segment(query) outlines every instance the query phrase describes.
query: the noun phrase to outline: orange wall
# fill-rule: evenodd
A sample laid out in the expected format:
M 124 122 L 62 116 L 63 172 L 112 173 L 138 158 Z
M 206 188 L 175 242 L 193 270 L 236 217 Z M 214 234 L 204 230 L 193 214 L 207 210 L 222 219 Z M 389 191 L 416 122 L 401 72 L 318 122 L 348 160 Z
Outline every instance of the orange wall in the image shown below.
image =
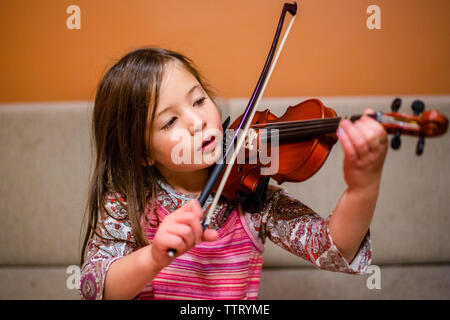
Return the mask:
M 19 101 L 79 100 L 93 99 L 96 86 L 106 68 L 128 51 L 143 45 L 156 45 L 180 51 L 193 59 L 205 75 L 224 97 L 248 97 L 252 92 L 267 54 L 281 10 L 283 0 L 112 0 L 0 0 L 0 37 L 1 41 L 0 62 L 0 102 Z M 450 0 L 305 0 L 299 2 L 299 13 L 280 59 L 264 96 L 372 95 L 450 94 Z M 369 30 L 366 26 L 366 7 L 376 3 L 381 9 L 381 30 Z M 68 15 L 65 8 L 76 3 L 81 9 L 81 30 L 68 30 L 66 26 Z

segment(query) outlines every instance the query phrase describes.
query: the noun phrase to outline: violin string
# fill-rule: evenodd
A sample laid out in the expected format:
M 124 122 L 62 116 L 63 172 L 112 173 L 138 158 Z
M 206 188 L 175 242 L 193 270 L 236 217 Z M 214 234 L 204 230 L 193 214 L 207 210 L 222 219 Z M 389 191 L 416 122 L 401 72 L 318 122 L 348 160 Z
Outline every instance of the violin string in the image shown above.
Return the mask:
M 311 137 L 324 134 L 331 133 L 336 130 L 338 126 L 341 119 L 339 116 L 334 118 L 318 119 L 298 121 L 288 121 L 276 123 L 266 124 L 257 124 L 252 126 L 252 128 L 262 130 L 260 129 L 272 130 L 277 129 L 280 138 L 292 138 Z M 355 121 L 359 119 L 362 115 L 357 115 L 350 117 L 350 121 Z
M 333 118 L 329 119 L 318 119 L 299 121 L 289 121 L 276 123 L 262 124 L 253 125 L 252 128 L 255 129 L 280 129 L 292 127 L 296 127 L 312 125 L 320 125 L 330 123 L 338 123 L 342 119 L 340 118 Z
M 329 127 L 325 127 L 319 128 L 312 130 L 296 129 L 298 130 L 290 130 L 286 132 L 283 132 L 278 134 L 278 138 L 281 140 L 291 138 L 312 138 L 317 136 L 335 132 L 335 131 L 337 127 L 335 126 L 331 126 Z M 270 134 L 262 138 L 263 143 L 264 142 L 270 141 L 272 140 L 272 136 L 275 136 Z
M 317 124 L 313 124 L 305 126 L 291 127 L 278 129 L 279 132 L 283 132 L 296 131 L 300 132 L 303 131 L 318 129 L 325 128 L 336 128 L 339 126 L 339 122 L 333 122 L 335 123 Z
M 252 125 L 252 128 L 255 129 L 285 128 L 292 127 L 304 126 L 312 124 L 322 124 L 338 122 L 343 118 L 340 117 L 336 117 L 332 118 L 327 118 L 323 119 L 321 118 L 317 119 L 288 121 L 272 123 L 268 123 L 256 124 Z M 361 115 L 354 115 L 349 118 L 352 122 L 357 120 L 361 118 Z
M 278 135 L 280 138 L 293 137 L 303 137 L 322 134 L 331 133 L 337 129 L 339 122 L 331 122 L 333 123 L 320 124 L 316 124 L 305 126 L 301 126 L 284 128 L 278 129 Z M 269 136 L 269 132 L 274 132 L 272 131 L 267 131 L 267 135 L 266 133 L 265 136 Z M 276 132 L 273 134 L 277 134 Z

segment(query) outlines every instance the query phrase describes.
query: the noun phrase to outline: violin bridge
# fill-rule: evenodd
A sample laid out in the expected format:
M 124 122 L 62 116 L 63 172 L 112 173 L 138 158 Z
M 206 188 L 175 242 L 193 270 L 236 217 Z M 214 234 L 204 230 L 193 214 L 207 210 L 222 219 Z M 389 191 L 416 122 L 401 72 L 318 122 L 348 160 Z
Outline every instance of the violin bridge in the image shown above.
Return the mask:
M 249 150 L 253 150 L 254 148 L 254 142 L 255 142 L 258 135 L 256 132 L 256 130 L 252 128 L 250 128 L 244 142 L 244 148 L 248 149 Z

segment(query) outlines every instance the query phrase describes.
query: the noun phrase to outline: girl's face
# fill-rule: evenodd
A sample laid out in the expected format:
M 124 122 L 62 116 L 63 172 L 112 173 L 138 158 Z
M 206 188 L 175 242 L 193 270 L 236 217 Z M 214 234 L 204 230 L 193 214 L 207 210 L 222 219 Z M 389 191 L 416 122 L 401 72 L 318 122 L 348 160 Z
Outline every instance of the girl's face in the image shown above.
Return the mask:
M 183 67 L 181 63 L 175 62 L 170 62 L 165 69 L 160 89 L 159 101 L 155 111 L 155 116 L 150 141 L 150 149 L 152 162 L 164 176 L 178 172 L 184 172 L 204 169 L 215 163 L 221 157 L 222 140 L 223 134 L 220 115 L 216 106 L 206 93 L 196 78 Z

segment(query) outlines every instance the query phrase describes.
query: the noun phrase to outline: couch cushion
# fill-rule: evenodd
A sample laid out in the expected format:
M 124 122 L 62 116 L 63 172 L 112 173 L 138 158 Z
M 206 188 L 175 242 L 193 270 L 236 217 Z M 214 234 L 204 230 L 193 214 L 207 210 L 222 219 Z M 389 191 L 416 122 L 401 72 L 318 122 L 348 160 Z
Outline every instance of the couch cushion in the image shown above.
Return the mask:
M 80 230 L 88 187 L 88 180 L 90 160 L 90 117 L 92 106 L 89 102 L 57 102 L 55 103 L 13 103 L 0 105 L 0 144 L 2 148 L 2 154 L 0 158 L 0 209 L 2 220 L 0 224 L 0 264 L 72 264 L 78 261 L 79 254 Z
M 309 299 L 313 300 L 322 299 L 377 299 L 389 300 L 398 299 L 450 299 L 450 265 L 408 265 L 394 266 L 380 266 L 379 273 L 379 282 L 374 280 L 374 274 L 360 276 L 323 271 L 309 268 L 271 268 L 263 269 L 259 294 L 259 299 L 269 299 L 282 300 L 286 299 L 301 300 Z
M 37 300 L 67 300 L 80 299 L 80 295 L 72 280 L 73 272 L 66 273 L 67 267 L 63 266 L 28 266 L 30 267 L 22 266 L 18 267 L 0 267 L 0 300 L 26 300 L 30 299 Z
M 259 293 L 259 299 L 274 299 L 278 300 L 289 299 L 417 299 L 450 299 L 450 265 L 411 265 L 409 266 L 380 266 L 380 289 L 375 288 L 369 289 L 367 282 L 374 284 L 369 275 L 359 276 L 324 271 L 306 267 L 294 268 L 267 268 L 263 269 Z M 0 267 L 0 300 L 11 299 L 81 299 L 77 289 L 73 289 L 74 283 L 70 277 L 75 273 L 66 273 L 67 266 L 32 267 Z
M 400 150 L 389 150 L 384 168 L 380 194 L 371 228 L 371 236 L 373 247 L 373 264 L 400 263 L 450 262 L 450 234 L 448 230 L 449 222 L 450 190 L 450 134 L 426 140 L 424 154 L 419 157 L 414 154 L 418 138 L 403 136 Z M 342 171 L 342 151 L 340 145 L 336 144 L 325 163 L 316 175 L 302 183 L 285 183 L 281 185 L 325 218 L 334 209 L 345 187 Z M 340 117 L 363 113 L 364 109 L 369 107 L 377 111 L 390 112 L 390 105 L 395 97 L 324 97 L 319 98 L 325 105 L 333 108 Z M 290 266 L 307 265 L 309 264 L 268 242 L 264 256 L 264 266 Z M 443 114 L 450 118 L 450 96 L 405 97 L 400 112 L 411 114 L 410 103 L 418 97 L 426 103 L 426 109 L 437 109 Z M 280 117 L 288 106 L 297 104 L 308 98 L 301 97 L 297 98 L 270 98 L 261 100 L 259 111 L 268 108 Z M 226 107 L 223 111 L 223 115 L 231 115 L 232 121 L 242 113 L 248 101 L 244 99 L 230 99 Z

